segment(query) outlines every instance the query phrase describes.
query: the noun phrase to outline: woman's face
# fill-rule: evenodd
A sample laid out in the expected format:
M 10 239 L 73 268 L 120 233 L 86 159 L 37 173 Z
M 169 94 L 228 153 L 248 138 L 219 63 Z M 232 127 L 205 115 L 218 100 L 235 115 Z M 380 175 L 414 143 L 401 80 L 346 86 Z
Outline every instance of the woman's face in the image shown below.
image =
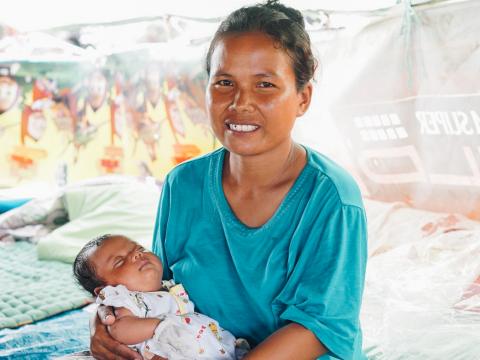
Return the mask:
M 209 118 L 215 135 L 228 150 L 239 155 L 255 155 L 264 153 L 282 146 L 291 146 L 291 133 L 295 120 L 307 110 L 311 96 L 311 84 L 306 85 L 303 90 L 297 91 L 294 72 L 291 59 L 285 51 L 274 43 L 271 38 L 262 33 L 247 33 L 227 36 L 218 42 L 212 54 L 210 76 L 207 88 L 206 105 Z
M 94 267 L 98 276 L 109 285 L 115 286 L 121 284 L 125 286 L 132 291 L 157 291 L 161 288 L 161 284 L 163 273 L 163 267 L 159 258 L 128 238 L 120 236 L 117 236 L 106 240 L 91 254 L 89 260 Z

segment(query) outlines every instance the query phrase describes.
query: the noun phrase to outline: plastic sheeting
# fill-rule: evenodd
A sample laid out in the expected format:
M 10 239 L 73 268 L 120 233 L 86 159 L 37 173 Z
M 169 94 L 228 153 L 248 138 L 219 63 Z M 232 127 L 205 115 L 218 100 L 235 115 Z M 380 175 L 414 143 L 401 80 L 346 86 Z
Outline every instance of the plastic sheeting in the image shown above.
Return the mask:
M 480 220 L 480 118 L 479 65 L 480 1 L 465 1 L 433 1 L 424 5 L 411 7 L 408 0 L 390 9 L 355 14 L 356 26 L 335 26 L 336 13 L 329 14 L 324 31 L 311 32 L 312 40 L 318 50 L 321 68 L 310 111 L 297 124 L 297 139 L 341 161 L 356 174 L 364 195 L 382 201 L 401 201 L 411 203 L 413 207 L 437 211 L 454 211 Z M 336 126 L 340 134 L 335 137 Z
M 463 359 L 473 360 L 480 358 L 480 287 L 478 283 L 480 272 L 480 223 L 469 220 L 457 214 L 427 212 L 410 208 L 406 204 L 398 203 L 390 204 L 367 201 L 366 206 L 369 219 L 370 252 L 361 320 L 364 333 L 364 344 L 370 359 L 406 360 Z

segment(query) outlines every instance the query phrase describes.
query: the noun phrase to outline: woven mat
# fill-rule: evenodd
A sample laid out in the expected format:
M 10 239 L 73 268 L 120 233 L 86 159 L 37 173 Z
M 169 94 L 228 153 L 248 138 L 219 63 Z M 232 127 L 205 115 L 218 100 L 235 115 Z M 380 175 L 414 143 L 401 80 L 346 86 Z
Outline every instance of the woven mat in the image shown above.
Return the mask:
M 12 328 L 37 321 L 68 310 L 81 307 L 92 301 L 90 295 L 75 283 L 72 272 L 72 265 L 54 261 L 38 261 L 35 245 L 23 241 L 19 241 L 14 243 L 0 244 L 0 328 Z

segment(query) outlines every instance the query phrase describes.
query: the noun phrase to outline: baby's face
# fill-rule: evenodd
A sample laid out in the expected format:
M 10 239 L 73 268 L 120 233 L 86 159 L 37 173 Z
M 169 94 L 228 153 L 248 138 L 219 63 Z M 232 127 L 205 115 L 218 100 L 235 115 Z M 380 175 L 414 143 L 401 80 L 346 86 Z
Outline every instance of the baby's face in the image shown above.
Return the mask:
M 163 266 L 159 258 L 136 243 L 125 237 L 118 236 L 106 240 L 91 254 L 89 260 L 94 267 L 97 275 L 109 285 L 115 286 L 120 284 L 125 285 L 130 291 L 158 291 L 161 287 L 163 270 Z

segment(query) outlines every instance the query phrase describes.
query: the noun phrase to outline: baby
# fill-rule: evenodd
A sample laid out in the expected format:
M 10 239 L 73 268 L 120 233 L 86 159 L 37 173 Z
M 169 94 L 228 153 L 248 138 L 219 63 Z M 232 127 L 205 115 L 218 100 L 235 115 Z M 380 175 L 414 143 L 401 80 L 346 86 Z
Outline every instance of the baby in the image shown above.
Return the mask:
M 246 355 L 249 345 L 243 340 L 235 340 L 233 335 L 219 326 L 218 322 L 204 315 L 194 312 L 194 305 L 189 299 L 181 284 L 175 285 L 173 281 L 162 281 L 163 265 L 158 257 L 130 239 L 120 235 L 103 235 L 87 243 L 78 254 L 73 265 L 74 274 L 79 283 L 88 291 L 97 297 L 96 303 L 114 307 L 116 321 L 111 320 L 108 329 L 112 337 L 122 343 L 133 346 L 145 358 L 149 359 L 157 355 L 173 360 L 188 359 L 239 359 Z

